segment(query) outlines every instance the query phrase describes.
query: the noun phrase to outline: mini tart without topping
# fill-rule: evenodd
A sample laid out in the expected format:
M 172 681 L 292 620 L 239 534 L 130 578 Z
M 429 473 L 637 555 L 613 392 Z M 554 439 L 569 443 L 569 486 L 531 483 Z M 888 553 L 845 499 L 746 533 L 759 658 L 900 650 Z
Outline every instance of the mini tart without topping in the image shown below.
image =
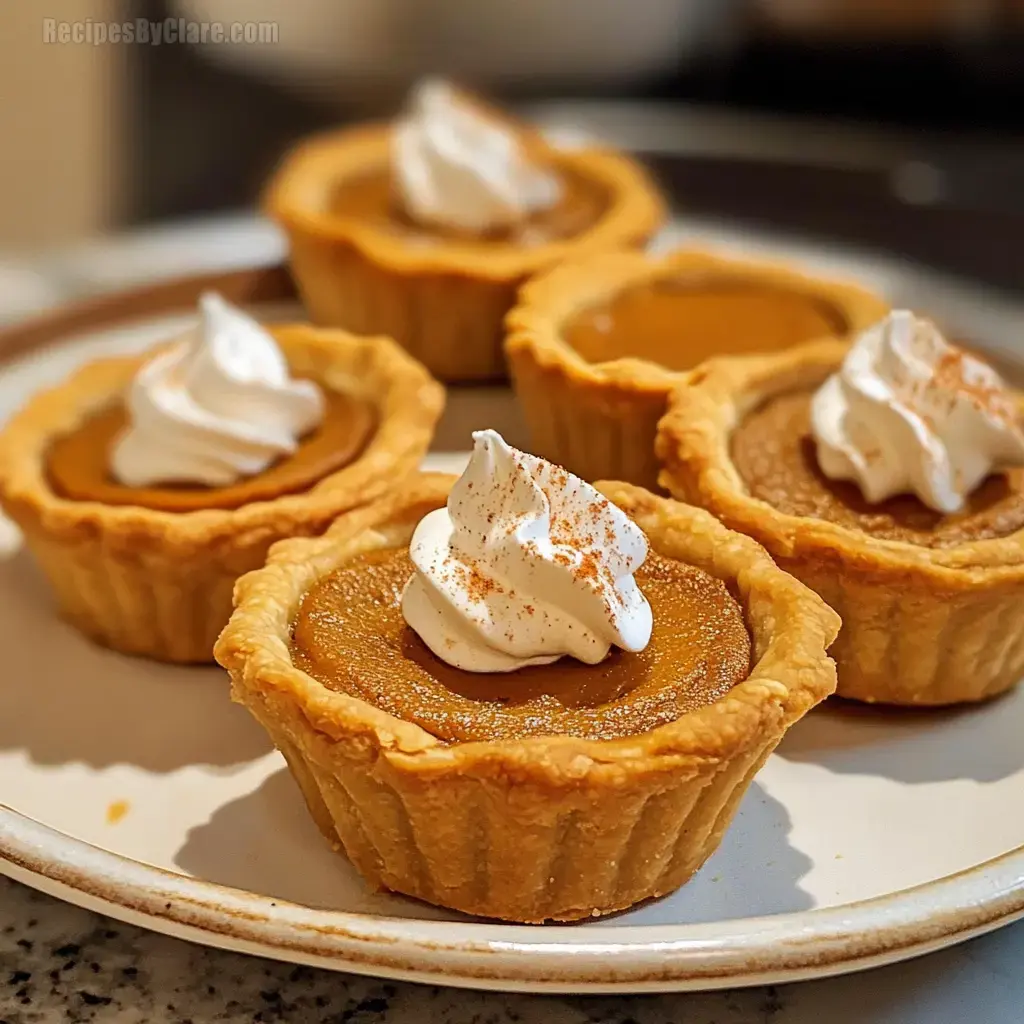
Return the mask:
M 312 379 L 329 392 L 347 394 L 372 409 L 376 427 L 353 460 L 301 490 L 272 497 L 262 488 L 259 499 L 236 507 L 177 512 L 130 504 L 75 500 L 56 492 L 47 470 L 53 442 L 73 434 L 123 397 L 126 388 L 150 354 L 94 361 L 56 388 L 35 396 L 0 434 L 0 506 L 20 527 L 30 549 L 49 578 L 62 613 L 90 637 L 117 650 L 175 662 L 210 662 L 214 641 L 230 615 L 232 587 L 238 576 L 262 564 L 270 545 L 284 537 L 319 534 L 337 515 L 377 499 L 415 468 L 429 444 L 443 405 L 443 391 L 427 372 L 387 338 L 358 338 L 340 331 L 298 325 L 274 326 L 269 329 L 286 355 L 294 376 Z
M 388 177 L 391 151 L 391 129 L 384 125 L 326 134 L 304 142 L 288 155 L 269 185 L 264 202 L 267 212 L 283 226 L 289 238 L 291 267 L 304 300 L 315 322 L 392 336 L 443 381 L 460 382 L 504 378 L 505 364 L 501 349 L 503 318 L 514 303 L 517 289 L 529 276 L 573 255 L 645 244 L 665 219 L 665 208 L 658 192 L 639 165 L 623 155 L 596 149 L 569 151 L 546 149 L 544 154 L 567 187 L 602 197 L 591 223 L 567 236 L 527 243 L 523 238 L 461 238 L 386 218 L 376 206 L 380 188 L 366 189 L 366 182 Z M 344 199 L 346 183 L 367 193 L 365 215 Z M 543 212 L 531 222 L 535 229 L 544 229 Z M 563 221 L 568 211 L 557 207 L 553 215 Z
M 728 526 L 760 541 L 780 566 L 814 589 L 843 617 L 843 628 L 833 651 L 839 670 L 838 695 L 865 701 L 912 705 L 938 705 L 983 700 L 1014 686 L 1024 672 L 1024 530 L 1015 528 L 1017 515 L 993 481 L 983 485 L 985 507 L 962 517 L 937 517 L 922 505 L 917 516 L 905 511 L 914 499 L 898 498 L 878 506 L 877 520 L 856 520 L 866 512 L 855 501 L 830 516 L 824 503 L 816 516 L 792 513 L 792 495 L 754 497 L 732 454 L 739 426 L 783 396 L 815 390 L 841 363 L 846 346 L 829 341 L 787 353 L 753 359 L 715 359 L 675 391 L 658 431 L 657 453 L 664 467 L 660 482 L 674 495 L 711 511 Z M 850 485 L 833 485 L 828 501 L 840 501 Z
M 687 880 L 716 848 L 747 786 L 790 725 L 834 690 L 836 672 L 827 652 L 840 620 L 815 595 L 776 567 L 761 548 L 703 513 L 628 485 L 607 482 L 599 487 L 641 526 L 658 555 L 697 567 L 724 582 L 742 609 L 752 648 L 750 672 L 719 699 L 647 732 L 612 740 L 555 735 L 449 741 L 376 705 L 323 685 L 294 664 L 292 631 L 305 596 L 318 582 L 365 553 L 407 545 L 417 520 L 446 501 L 453 477 L 425 476 L 410 481 L 401 493 L 342 518 L 320 539 L 283 542 L 272 549 L 267 567 L 240 579 L 235 591 L 236 610 L 216 647 L 217 660 L 231 672 L 233 697 L 248 707 L 284 754 L 322 831 L 333 844 L 341 846 L 369 884 L 465 912 L 516 921 L 570 920 L 611 912 L 672 890 Z M 380 659 L 366 646 L 367 670 L 380 677 Z M 359 671 L 360 656 L 352 645 L 351 671 Z
M 526 284 L 507 320 L 506 352 L 515 388 L 523 408 L 535 452 L 586 479 L 615 478 L 656 489 L 658 468 L 654 453 L 655 431 L 672 389 L 686 371 L 715 355 L 757 353 L 837 335 L 851 336 L 883 317 L 889 308 L 883 300 L 853 284 L 809 277 L 774 263 L 736 260 L 687 249 L 659 258 L 636 253 L 607 253 L 569 262 Z

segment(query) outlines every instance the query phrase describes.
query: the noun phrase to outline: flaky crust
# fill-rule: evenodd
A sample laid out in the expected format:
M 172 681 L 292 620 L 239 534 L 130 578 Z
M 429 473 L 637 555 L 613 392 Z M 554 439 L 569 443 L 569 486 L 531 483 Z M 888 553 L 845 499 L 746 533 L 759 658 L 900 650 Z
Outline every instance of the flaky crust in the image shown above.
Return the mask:
M 236 577 L 262 563 L 270 544 L 286 536 L 318 534 L 339 514 L 378 498 L 415 468 L 428 446 L 443 405 L 443 388 L 389 339 L 355 337 L 344 332 L 295 324 L 270 327 L 296 375 L 313 379 L 323 386 L 363 397 L 376 408 L 379 426 L 359 458 L 305 492 L 249 504 L 236 509 L 174 513 L 135 507 L 66 500 L 52 490 L 46 474 L 46 451 L 54 438 L 73 429 L 120 396 L 148 355 L 104 359 L 87 365 L 62 384 L 31 399 L 0 434 L 0 504 L 22 530 L 29 545 L 49 575 L 65 612 L 89 634 L 119 649 L 178 661 L 211 661 L 213 641 L 230 613 L 230 588 Z
M 506 353 L 513 381 L 531 432 L 532 449 L 586 479 L 615 478 L 656 489 L 659 468 L 653 451 L 657 422 L 665 412 L 669 394 L 682 375 L 647 360 L 626 357 L 603 363 L 589 363 L 564 341 L 563 328 L 576 315 L 611 300 L 623 290 L 687 273 L 717 273 L 754 278 L 782 289 L 793 289 L 828 300 L 841 309 L 855 332 L 879 320 L 889 310 L 886 302 L 853 283 L 810 277 L 777 262 L 737 260 L 705 251 L 688 249 L 657 257 L 631 252 L 604 253 L 567 262 L 526 284 L 506 321 Z M 696 353 L 695 364 L 708 353 Z
M 273 547 L 266 568 L 246 575 L 235 587 L 236 610 L 216 647 L 216 659 L 231 673 L 233 697 L 250 708 L 283 752 L 302 787 L 313 816 L 333 843 L 340 843 L 369 883 L 467 912 L 512 920 L 570 919 L 613 911 L 678 887 L 714 851 L 749 781 L 792 723 L 834 690 L 835 668 L 826 651 L 838 631 L 839 618 L 812 593 L 777 568 L 760 547 L 701 512 L 624 484 L 604 483 L 601 490 L 635 519 L 661 554 L 690 562 L 727 581 L 744 608 L 754 652 L 751 674 L 716 703 L 637 737 L 606 741 L 551 737 L 450 744 L 357 698 L 331 691 L 294 666 L 289 653 L 290 632 L 302 598 L 315 581 L 363 551 L 407 544 L 415 524 L 424 513 L 445 503 L 453 477 L 421 476 L 396 495 L 342 518 L 320 539 L 287 541 Z
M 816 590 L 843 618 L 844 628 L 833 652 L 839 667 L 839 695 L 863 700 L 912 704 L 940 704 L 982 699 L 1012 686 L 1024 672 L 1024 644 L 1019 641 L 1024 618 L 1024 532 L 937 549 L 880 538 L 827 521 L 787 514 L 749 495 L 729 455 L 732 432 L 747 414 L 769 398 L 789 390 L 815 388 L 840 365 L 846 347 L 837 342 L 824 342 L 773 356 L 712 360 L 677 388 L 658 429 L 657 454 L 664 468 L 659 480 L 674 495 L 711 511 L 728 526 L 758 539 L 781 566 Z
M 315 137 L 299 145 L 287 156 L 269 184 L 264 197 L 264 208 L 289 234 L 291 265 L 300 291 L 315 320 L 363 332 L 384 333 L 394 337 L 442 380 L 481 380 L 503 376 L 502 319 L 515 300 L 516 289 L 527 277 L 572 255 L 644 244 L 665 219 L 665 208 L 657 190 L 640 166 L 626 156 L 599 149 L 553 152 L 554 166 L 573 170 L 606 186 L 611 197 L 607 211 L 591 228 L 574 237 L 530 247 L 512 244 L 481 247 L 446 238 L 424 246 L 358 219 L 331 215 L 326 206 L 332 189 L 345 179 L 388 166 L 391 130 L 387 125 L 345 130 Z

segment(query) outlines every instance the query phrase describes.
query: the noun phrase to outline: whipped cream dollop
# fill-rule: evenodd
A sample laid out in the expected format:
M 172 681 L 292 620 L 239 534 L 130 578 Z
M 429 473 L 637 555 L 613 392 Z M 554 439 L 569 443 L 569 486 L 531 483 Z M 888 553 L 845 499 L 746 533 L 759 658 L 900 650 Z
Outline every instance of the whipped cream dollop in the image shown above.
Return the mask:
M 444 81 L 428 80 L 414 88 L 408 113 L 394 128 L 392 162 L 400 198 L 408 215 L 421 224 L 480 234 L 516 225 L 534 212 L 553 206 L 561 198 L 561 183 L 554 174 L 531 163 L 515 133 L 475 109 Z
M 138 488 L 161 483 L 188 483 L 222 487 L 265 470 L 273 461 L 296 450 L 300 438 L 321 422 L 325 408 L 322 393 L 314 382 L 291 379 L 286 359 L 270 334 L 256 321 L 212 292 L 200 298 L 200 322 L 188 335 L 146 363 L 133 380 L 126 401 L 131 424 L 114 444 L 110 469 L 118 482 Z
M 646 558 L 648 547 L 644 533 L 619 509 L 583 480 L 548 462 L 510 447 L 496 431 L 474 432 L 474 449 L 468 468 L 453 487 L 446 507 L 432 512 L 419 522 L 409 549 L 415 572 L 403 592 L 402 609 L 406 620 L 436 656 L 457 668 L 477 672 L 503 672 L 553 662 L 565 654 L 592 665 L 605 658 L 613 644 L 628 651 L 641 651 L 651 639 L 652 611 L 632 576 Z
M 839 371 L 827 379 L 812 399 L 811 420 L 820 469 L 829 478 L 857 482 L 867 502 L 876 503 L 900 493 L 912 493 L 936 512 L 953 513 L 961 510 L 972 491 L 992 472 L 1024 464 L 1024 437 L 1015 400 L 993 368 L 948 343 L 934 324 L 900 309 L 861 334 L 849 351 Z

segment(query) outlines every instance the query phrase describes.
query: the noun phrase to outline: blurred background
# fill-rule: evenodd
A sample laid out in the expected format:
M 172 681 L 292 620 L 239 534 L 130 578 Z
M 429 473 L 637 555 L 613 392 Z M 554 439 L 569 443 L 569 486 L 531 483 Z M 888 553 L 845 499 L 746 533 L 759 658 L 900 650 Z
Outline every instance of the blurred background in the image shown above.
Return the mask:
M 1024 0 L 40 0 L 9 2 L 0 7 L 0 124 L 5 142 L 0 193 L 0 310 L 45 302 L 25 269 L 40 267 L 97 286 L 273 256 L 274 236 L 250 218 L 203 219 L 250 210 L 278 156 L 295 138 L 319 128 L 394 113 L 410 83 L 425 73 L 447 74 L 564 132 L 594 135 L 647 157 L 684 213 L 770 227 L 896 253 L 1012 290 L 1024 284 L 1019 238 L 1024 212 Z M 184 18 L 188 23 L 248 23 L 251 38 L 237 42 L 163 40 L 160 45 L 103 41 L 105 25 Z M 95 238 L 147 228 L 148 249 L 96 247 Z M 92 30 L 81 42 L 51 38 L 62 22 Z

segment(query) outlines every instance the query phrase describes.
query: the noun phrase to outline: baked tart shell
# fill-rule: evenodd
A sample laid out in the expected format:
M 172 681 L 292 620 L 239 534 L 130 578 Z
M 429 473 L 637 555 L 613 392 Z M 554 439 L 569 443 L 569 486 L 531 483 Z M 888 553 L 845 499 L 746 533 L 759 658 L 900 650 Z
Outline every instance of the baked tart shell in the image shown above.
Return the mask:
M 776 263 L 736 260 L 700 250 L 682 250 L 660 257 L 629 252 L 607 253 L 570 261 L 534 279 L 521 290 L 518 302 L 507 318 L 506 353 L 513 382 L 530 432 L 532 450 L 587 480 L 618 478 L 657 491 L 659 466 L 653 450 L 657 424 L 666 411 L 670 392 L 688 371 L 673 371 L 648 360 L 628 357 L 597 363 L 587 361 L 564 340 L 563 330 L 576 316 L 608 302 L 626 290 L 689 274 L 743 278 L 782 290 L 794 290 L 828 302 L 841 312 L 854 333 L 884 317 L 889 307 L 882 299 L 854 284 L 810 277 Z M 715 353 L 694 351 L 694 366 Z
M 366 400 L 376 411 L 377 428 L 358 458 L 305 491 L 237 507 L 174 514 L 137 506 L 68 500 L 55 493 L 48 478 L 46 460 L 51 441 L 74 430 L 121 396 L 148 355 L 105 359 L 86 365 L 62 384 L 31 399 L 0 434 L 0 506 L 20 527 L 27 545 L 48 578 L 62 614 L 88 636 L 118 651 L 174 662 L 212 662 L 213 644 L 231 614 L 232 587 L 240 575 L 262 564 L 271 545 L 284 537 L 320 534 L 339 514 L 376 499 L 419 466 L 443 407 L 443 389 L 393 342 L 301 325 L 275 325 L 269 329 L 286 355 L 293 373 Z
M 327 208 L 331 189 L 346 179 L 388 165 L 391 131 L 386 125 L 325 134 L 302 143 L 287 156 L 266 190 L 263 207 L 284 229 L 289 240 L 291 269 L 306 306 L 314 322 L 393 337 L 443 382 L 468 382 L 504 379 L 506 371 L 502 347 L 504 317 L 515 302 L 518 287 L 530 276 L 573 255 L 644 245 L 665 220 L 665 207 L 656 188 L 641 167 L 626 156 L 600 149 L 555 152 L 555 164 L 605 186 L 609 197 L 605 211 L 591 227 L 572 237 L 531 246 L 512 243 L 482 247 L 443 237 L 424 245 L 354 217 L 331 216 Z
M 673 495 L 713 512 L 726 526 L 751 536 L 764 546 L 780 566 L 814 590 L 842 617 L 843 627 L 832 652 L 838 667 L 838 695 L 856 700 L 901 705 L 945 705 L 984 700 L 1011 688 L 1024 674 L 1024 532 L 939 548 L 880 538 L 832 522 L 788 514 L 750 496 L 730 457 L 730 436 L 746 414 L 774 396 L 791 390 L 816 388 L 840 363 L 846 347 L 832 341 L 761 358 L 713 360 L 676 390 L 658 430 L 657 453 L 663 467 L 661 482 Z
M 267 566 L 240 579 L 235 590 L 236 611 L 216 647 L 217 660 L 230 672 L 234 699 L 247 706 L 280 748 L 301 788 L 312 815 L 334 848 L 345 852 L 371 887 L 399 892 L 466 913 L 520 922 L 571 920 L 606 914 L 673 890 L 687 880 L 715 850 L 749 783 L 791 724 L 834 690 L 836 670 L 826 651 L 838 631 L 839 618 L 811 592 L 779 570 L 755 543 L 726 529 L 710 515 L 624 484 L 602 484 L 603 492 L 636 519 L 661 554 L 686 560 L 729 582 L 745 612 L 755 651 L 750 676 L 715 703 L 639 736 L 609 741 L 559 737 L 448 743 L 359 699 L 329 690 L 293 665 L 289 651 L 291 627 L 303 596 L 319 578 L 368 550 L 407 544 L 414 525 L 426 511 L 443 505 L 454 478 L 424 475 L 398 495 L 343 517 L 320 539 L 285 541 L 273 548 Z

